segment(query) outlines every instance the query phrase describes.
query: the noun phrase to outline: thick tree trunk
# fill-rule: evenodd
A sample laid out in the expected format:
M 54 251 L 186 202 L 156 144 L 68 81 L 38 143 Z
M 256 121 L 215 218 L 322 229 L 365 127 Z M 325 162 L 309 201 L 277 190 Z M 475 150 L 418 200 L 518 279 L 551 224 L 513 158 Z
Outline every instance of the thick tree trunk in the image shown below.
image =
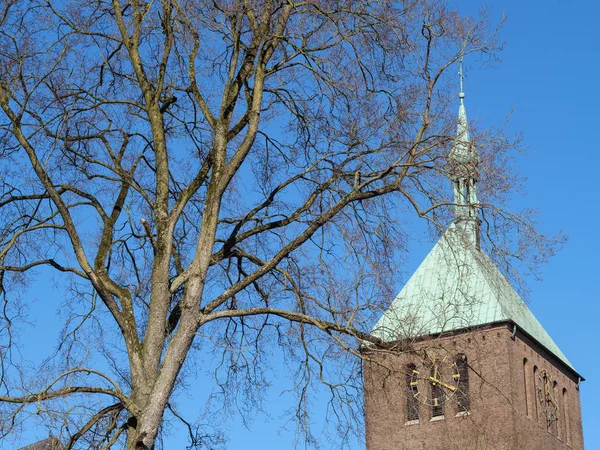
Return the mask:
M 182 303 L 182 313 L 177 328 L 170 341 L 157 375 L 147 378 L 155 380 L 151 389 L 147 390 L 143 387 L 137 391 L 144 393 L 138 401 L 142 411 L 136 418 L 135 429 L 130 429 L 127 444 L 127 450 L 153 450 L 154 445 L 162 419 L 178 375 L 182 367 L 193 341 L 199 325 L 199 311 L 198 299 L 202 296 L 203 284 L 202 280 L 197 277 L 190 281 L 186 297 Z M 150 366 L 149 370 L 157 370 Z

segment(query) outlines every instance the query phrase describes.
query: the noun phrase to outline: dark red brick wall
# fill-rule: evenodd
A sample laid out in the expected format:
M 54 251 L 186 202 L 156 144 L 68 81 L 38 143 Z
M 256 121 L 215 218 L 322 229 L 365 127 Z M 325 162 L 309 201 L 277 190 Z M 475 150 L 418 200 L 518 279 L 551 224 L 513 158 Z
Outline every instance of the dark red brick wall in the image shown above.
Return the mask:
M 421 404 L 419 424 L 406 424 L 406 378 L 404 367 L 416 359 L 408 353 L 388 352 L 364 352 L 370 361 L 365 362 L 365 413 L 367 450 L 480 450 L 521 450 L 525 449 L 556 450 L 583 450 L 579 394 L 573 374 L 556 364 L 552 357 L 519 333 L 512 339 L 512 326 L 506 324 L 443 338 L 420 341 L 413 344 L 412 349 L 439 348 L 450 354 L 465 353 L 471 368 L 469 372 L 471 409 L 468 415 L 458 415 L 458 406 L 452 399 L 445 404 L 444 417 L 440 420 L 432 420 L 430 407 Z M 561 402 L 558 425 L 548 430 L 543 416 L 535 417 L 535 401 L 533 385 L 533 365 L 545 370 L 556 379 L 558 392 L 567 389 L 570 446 L 567 441 L 564 409 Z M 528 415 L 525 398 L 525 376 L 523 364 L 524 357 L 528 362 L 530 370 L 530 400 Z
M 515 424 L 515 434 L 519 443 L 526 449 L 570 449 L 580 450 L 584 449 L 580 401 L 577 378 L 544 349 L 539 346 L 525 335 L 518 332 L 510 346 L 512 355 L 512 370 L 514 379 L 518 380 L 512 393 L 516 409 L 516 415 L 518 419 Z M 558 420 L 551 428 L 547 427 L 546 422 L 536 397 L 533 387 L 533 377 L 530 377 L 528 389 L 530 407 L 526 409 L 524 373 L 528 372 L 532 374 L 534 365 L 540 370 L 546 370 L 556 382 L 556 398 L 559 404 Z M 527 371 L 523 365 L 523 359 L 527 359 Z M 566 396 L 562 395 L 566 390 Z

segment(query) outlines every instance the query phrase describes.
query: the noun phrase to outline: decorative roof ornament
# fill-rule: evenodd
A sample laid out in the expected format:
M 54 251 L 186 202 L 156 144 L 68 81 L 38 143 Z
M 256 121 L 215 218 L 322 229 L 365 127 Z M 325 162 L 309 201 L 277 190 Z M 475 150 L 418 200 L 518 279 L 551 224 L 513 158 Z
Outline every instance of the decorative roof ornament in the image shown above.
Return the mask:
M 453 147 L 449 154 L 448 158 L 450 165 L 450 176 L 454 183 L 454 201 L 455 223 L 465 222 L 459 227 L 464 233 L 467 241 L 479 246 L 479 231 L 478 204 L 476 192 L 476 186 L 479 178 L 478 169 L 480 159 L 477 151 L 470 139 L 466 109 L 464 103 L 465 95 L 463 89 L 463 56 L 459 61 L 459 77 L 460 91 L 458 95 L 460 101 L 458 113 L 457 132 Z

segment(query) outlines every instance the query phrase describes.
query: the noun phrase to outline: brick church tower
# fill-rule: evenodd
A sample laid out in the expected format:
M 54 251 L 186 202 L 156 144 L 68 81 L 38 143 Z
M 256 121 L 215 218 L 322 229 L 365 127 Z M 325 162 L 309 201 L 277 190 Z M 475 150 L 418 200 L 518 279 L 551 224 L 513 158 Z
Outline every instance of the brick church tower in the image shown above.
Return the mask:
M 455 219 L 374 327 L 372 334 L 387 343 L 383 348 L 363 348 L 366 437 L 368 450 L 584 450 L 579 389 L 582 378 L 494 264 L 479 247 L 479 223 L 476 193 L 478 154 L 470 142 L 462 85 L 462 74 L 457 137 L 450 155 L 454 185 Z

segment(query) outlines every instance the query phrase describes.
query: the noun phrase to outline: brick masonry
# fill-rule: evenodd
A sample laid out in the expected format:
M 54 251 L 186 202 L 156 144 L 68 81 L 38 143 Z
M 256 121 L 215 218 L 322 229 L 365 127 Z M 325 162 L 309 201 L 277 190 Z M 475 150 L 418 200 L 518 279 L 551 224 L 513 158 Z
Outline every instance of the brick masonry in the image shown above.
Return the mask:
M 367 450 L 583 450 L 583 438 L 577 374 L 560 362 L 526 335 L 517 331 L 513 337 L 514 325 L 505 323 L 433 339 L 423 339 L 413 343 L 403 351 L 365 350 L 364 381 L 366 435 Z M 405 366 L 410 363 L 420 364 L 420 358 L 415 355 L 425 349 L 438 355 L 466 354 L 469 367 L 469 387 L 470 409 L 468 413 L 459 413 L 457 403 L 452 396 L 444 405 L 444 417 L 432 418 L 431 407 L 420 404 L 418 422 L 406 422 L 407 380 Z M 558 420 L 548 428 L 542 405 L 538 400 L 534 367 L 538 374 L 545 369 L 556 383 L 555 394 L 559 406 Z

